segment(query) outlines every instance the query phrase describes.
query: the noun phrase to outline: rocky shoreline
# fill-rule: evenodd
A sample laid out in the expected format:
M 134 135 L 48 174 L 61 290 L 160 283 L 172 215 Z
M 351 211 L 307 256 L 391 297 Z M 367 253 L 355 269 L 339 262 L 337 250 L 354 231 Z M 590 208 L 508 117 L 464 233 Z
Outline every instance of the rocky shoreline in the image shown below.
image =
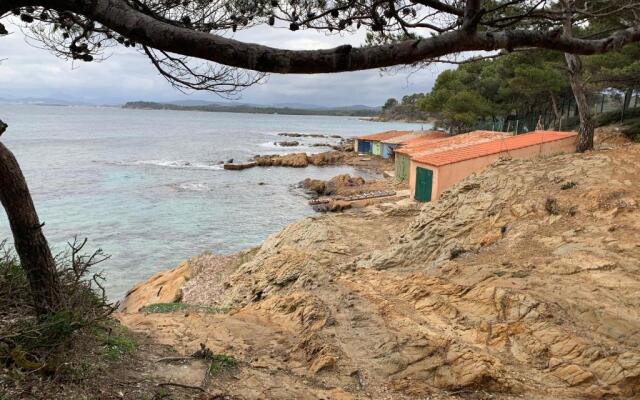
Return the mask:
M 640 351 L 636 333 L 639 329 L 640 249 L 635 239 L 640 235 L 640 145 L 604 151 L 564 155 L 535 160 L 502 160 L 486 171 L 470 177 L 446 192 L 438 202 L 421 206 L 405 201 L 385 202 L 343 213 L 306 218 L 269 237 L 261 246 L 229 256 L 201 255 L 168 272 L 160 273 L 133 289 L 124 301 L 120 320 L 132 329 L 145 333 L 183 354 L 192 354 L 202 343 L 217 354 L 227 354 L 238 360 L 238 368 L 214 379 L 206 389 L 208 395 L 242 399 L 283 398 L 326 399 L 457 399 L 460 393 L 481 393 L 495 399 L 534 398 L 538 399 L 635 398 L 640 390 Z M 345 188 L 364 186 L 358 178 L 342 177 L 330 184 L 308 181 L 307 185 L 317 193 L 337 192 L 342 181 Z M 164 302 L 200 306 L 167 313 L 144 313 L 144 305 Z M 187 361 L 182 369 L 193 372 L 195 365 Z M 546 206 L 550 198 L 557 207 L 551 213 Z

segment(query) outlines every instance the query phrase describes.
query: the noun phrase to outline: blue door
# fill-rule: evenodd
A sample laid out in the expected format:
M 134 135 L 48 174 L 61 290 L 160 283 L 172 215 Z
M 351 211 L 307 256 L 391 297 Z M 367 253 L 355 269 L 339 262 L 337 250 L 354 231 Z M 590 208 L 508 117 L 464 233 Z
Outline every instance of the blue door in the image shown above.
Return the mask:
M 358 140 L 358 152 L 363 153 L 370 153 L 371 151 L 371 142 L 369 141 L 362 140 Z
M 391 158 L 391 157 L 393 153 L 393 146 L 389 144 L 384 144 L 383 142 L 382 147 L 382 157 L 386 159 Z

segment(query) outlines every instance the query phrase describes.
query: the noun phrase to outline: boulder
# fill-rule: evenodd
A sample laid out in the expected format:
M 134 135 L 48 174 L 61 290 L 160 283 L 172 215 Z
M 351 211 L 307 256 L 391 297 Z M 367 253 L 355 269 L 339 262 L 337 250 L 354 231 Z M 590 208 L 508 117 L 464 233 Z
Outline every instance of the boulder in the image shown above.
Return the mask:
M 297 141 L 282 141 L 278 142 L 274 142 L 275 145 L 283 147 L 295 147 L 300 145 L 301 144 Z
M 307 159 L 307 155 L 304 153 L 293 153 L 295 154 L 279 155 L 256 156 L 254 160 L 258 166 L 273 166 L 296 167 L 306 167 L 309 163 Z
M 332 165 L 340 163 L 344 159 L 344 155 L 338 151 L 329 151 L 331 152 L 326 152 L 310 155 L 308 157 L 309 161 L 312 165 L 317 166 Z
M 326 183 L 325 181 L 316 179 L 307 178 L 301 182 L 301 186 L 307 191 L 317 195 L 321 195 L 325 193 Z

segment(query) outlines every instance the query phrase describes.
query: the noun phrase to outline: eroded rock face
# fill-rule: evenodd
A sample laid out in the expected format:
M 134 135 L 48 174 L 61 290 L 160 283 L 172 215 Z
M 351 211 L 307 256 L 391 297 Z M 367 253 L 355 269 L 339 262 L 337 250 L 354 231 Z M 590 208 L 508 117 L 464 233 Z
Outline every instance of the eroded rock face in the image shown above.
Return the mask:
M 365 181 L 362 177 L 356 176 L 352 176 L 348 174 L 342 174 L 334 177 L 327 181 L 308 178 L 301 182 L 301 186 L 308 191 L 317 195 L 330 195 L 339 194 L 345 190 L 343 189 L 350 189 L 364 185 Z
M 182 298 L 182 287 L 190 278 L 192 274 L 189 262 L 185 261 L 175 268 L 169 271 L 156 273 L 146 281 L 137 285 L 126 294 L 125 298 L 120 307 L 122 312 L 129 313 L 134 313 L 140 311 L 144 306 L 152 304 L 179 302 Z
M 380 206 L 302 220 L 269 237 L 260 248 L 239 256 L 232 269 L 206 262 L 198 274 L 220 273 L 215 295 L 205 299 L 206 304 L 231 308 L 230 314 L 180 313 L 165 315 L 124 314 L 123 321 L 135 329 L 148 330 L 160 340 L 190 354 L 201 342 L 218 352 L 232 354 L 244 363 L 232 377 L 218 380 L 215 387 L 239 398 L 361 398 L 384 399 L 450 398 L 448 393 L 483 393 L 493 398 L 570 399 L 595 398 L 637 398 L 640 393 L 640 229 L 640 146 L 528 161 L 501 161 L 491 168 L 456 185 L 437 202 L 424 205 L 418 216 L 407 206 Z M 555 198 L 554 214 L 547 211 L 546 199 Z M 149 282 L 150 292 L 157 288 L 157 281 Z
M 293 153 L 295 154 L 279 155 L 256 156 L 254 160 L 258 166 L 274 166 L 293 167 L 298 168 L 305 167 L 309 164 L 306 153 Z

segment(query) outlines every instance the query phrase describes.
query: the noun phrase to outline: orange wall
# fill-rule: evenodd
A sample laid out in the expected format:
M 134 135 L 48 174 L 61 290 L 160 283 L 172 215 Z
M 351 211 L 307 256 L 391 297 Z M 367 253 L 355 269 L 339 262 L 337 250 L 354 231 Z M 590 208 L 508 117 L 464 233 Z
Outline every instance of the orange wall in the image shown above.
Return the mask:
M 412 200 L 414 198 L 415 190 L 415 171 L 416 167 L 421 167 L 433 170 L 433 177 L 432 200 L 436 200 L 442 192 L 473 173 L 482 170 L 504 156 L 509 156 L 513 158 L 524 159 L 546 156 L 562 153 L 574 153 L 577 140 L 576 135 L 568 138 L 527 147 L 506 152 L 499 153 L 467 160 L 438 167 L 411 160 L 411 172 L 409 181 Z

